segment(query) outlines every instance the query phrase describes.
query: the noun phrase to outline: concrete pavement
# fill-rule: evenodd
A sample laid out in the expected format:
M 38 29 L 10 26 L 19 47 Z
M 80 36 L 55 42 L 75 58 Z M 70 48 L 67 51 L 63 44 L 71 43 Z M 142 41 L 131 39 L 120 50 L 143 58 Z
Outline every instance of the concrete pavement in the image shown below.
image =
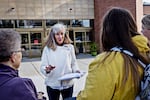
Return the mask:
M 41 73 L 40 70 L 40 66 L 41 62 L 40 58 L 33 58 L 31 59 L 27 58 L 23 58 L 21 65 L 19 69 L 19 73 L 21 77 L 31 78 L 33 81 L 37 89 L 37 91 L 42 91 L 46 94 L 43 95 L 47 97 L 46 87 L 45 86 L 44 81 L 44 77 Z M 79 66 L 81 70 L 82 71 L 87 72 L 88 68 L 89 63 L 95 58 L 96 57 L 94 57 L 89 54 L 78 54 L 77 57 L 77 61 Z M 79 79 L 77 79 L 75 83 L 74 88 L 73 96 L 76 96 L 79 92 L 81 90 L 84 88 L 85 81 L 87 74 L 87 73 L 84 76 Z

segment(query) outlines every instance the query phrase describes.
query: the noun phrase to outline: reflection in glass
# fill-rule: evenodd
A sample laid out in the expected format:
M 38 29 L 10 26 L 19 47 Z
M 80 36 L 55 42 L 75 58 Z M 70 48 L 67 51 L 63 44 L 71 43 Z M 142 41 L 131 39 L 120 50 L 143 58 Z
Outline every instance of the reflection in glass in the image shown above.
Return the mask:
M 32 44 L 31 49 L 41 49 L 41 45 L 33 45 Z
M 82 21 L 80 20 L 72 20 L 72 26 L 75 27 L 81 27 L 82 25 Z
M 13 20 L 0 20 L 0 28 L 13 28 Z
M 40 50 L 42 50 L 42 46 L 40 45 L 31 45 L 31 52 L 32 56 L 40 56 L 42 51 Z
M 42 20 L 15 20 L 15 27 L 18 28 L 41 28 L 42 26 Z
M 31 33 L 30 35 L 31 39 L 31 43 L 36 44 L 41 43 L 41 33 Z
M 52 26 L 58 22 L 57 20 L 46 20 L 46 26 L 48 27 Z
M 83 20 L 82 22 L 82 26 L 85 27 L 90 27 L 90 21 L 88 20 Z
M 84 32 L 75 32 L 76 38 L 76 42 L 81 42 L 85 40 L 84 37 Z
M 92 41 L 92 37 L 93 39 L 92 34 L 91 32 L 86 32 L 86 40 L 87 42 L 90 41 L 88 42 Z
M 75 27 L 93 27 L 93 23 L 94 23 L 92 19 L 91 20 L 87 19 L 89 20 L 72 20 L 72 26 Z
M 59 20 L 60 23 L 62 23 L 67 26 L 70 26 L 70 20 Z
M 25 50 L 22 52 L 22 56 L 25 57 L 29 57 L 29 45 L 22 45 L 21 48 Z
M 29 43 L 28 36 L 28 34 L 21 34 L 21 38 L 22 42 L 21 44 L 25 44 Z

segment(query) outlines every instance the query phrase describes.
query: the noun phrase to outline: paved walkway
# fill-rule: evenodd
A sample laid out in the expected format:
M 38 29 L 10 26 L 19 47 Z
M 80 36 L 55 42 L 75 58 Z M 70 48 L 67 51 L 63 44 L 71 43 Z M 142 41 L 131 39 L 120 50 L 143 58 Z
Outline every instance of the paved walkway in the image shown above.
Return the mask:
M 41 62 L 40 58 L 34 58 L 30 59 L 26 58 L 23 58 L 21 65 L 20 69 L 19 67 L 20 72 L 19 73 L 21 77 L 31 78 L 33 81 L 37 89 L 37 91 L 42 91 L 44 92 L 46 97 L 47 97 L 46 89 L 45 86 L 44 81 L 44 77 L 40 72 L 40 66 Z M 79 67 L 80 67 L 81 71 L 83 71 L 87 72 L 89 63 L 95 58 L 93 57 L 89 54 L 79 54 L 78 56 L 77 54 L 77 59 Z M 84 88 L 84 85 L 87 74 L 85 75 L 79 79 L 76 80 L 74 88 L 73 96 L 76 96 L 79 92 L 81 90 Z

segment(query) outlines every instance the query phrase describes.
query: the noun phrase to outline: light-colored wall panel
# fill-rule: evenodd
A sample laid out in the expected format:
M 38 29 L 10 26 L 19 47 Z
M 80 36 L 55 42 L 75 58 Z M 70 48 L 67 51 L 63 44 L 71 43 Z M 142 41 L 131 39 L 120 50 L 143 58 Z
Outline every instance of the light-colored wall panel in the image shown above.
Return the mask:
M 27 19 L 34 19 L 35 16 L 35 19 L 74 19 L 72 18 L 77 19 L 79 18 L 84 19 L 88 19 L 94 18 L 94 0 L 0 0 L 0 19 L 4 18 L 5 19 L 11 19 L 12 16 L 12 18 Z M 13 10 L 8 12 L 9 8 L 10 10 L 12 8 L 16 8 Z M 71 11 L 70 9 L 71 7 Z M 90 18 L 89 17 L 90 14 Z
M 19 8 L 15 11 L 18 13 L 18 16 L 22 15 L 26 15 L 26 9 L 24 8 Z

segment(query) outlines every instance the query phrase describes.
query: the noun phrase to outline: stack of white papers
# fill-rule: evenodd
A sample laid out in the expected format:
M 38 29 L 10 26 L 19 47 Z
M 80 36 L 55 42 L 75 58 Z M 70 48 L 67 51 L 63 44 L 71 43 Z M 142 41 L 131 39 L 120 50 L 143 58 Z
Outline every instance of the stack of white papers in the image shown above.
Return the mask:
M 69 80 L 74 78 L 78 78 L 82 77 L 85 73 L 86 72 L 81 72 L 79 73 L 72 73 L 66 74 L 62 76 L 59 78 L 57 79 L 61 81 L 64 80 Z

